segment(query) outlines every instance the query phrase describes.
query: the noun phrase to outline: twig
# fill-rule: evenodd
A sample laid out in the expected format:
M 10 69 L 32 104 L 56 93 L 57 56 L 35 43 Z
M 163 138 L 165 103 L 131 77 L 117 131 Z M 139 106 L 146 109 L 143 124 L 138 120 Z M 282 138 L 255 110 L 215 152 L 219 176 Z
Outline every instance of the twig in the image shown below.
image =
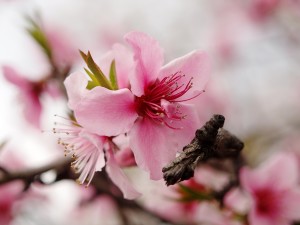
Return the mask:
M 162 170 L 167 185 L 172 185 L 184 180 L 186 180 L 194 176 L 194 171 L 197 166 L 200 162 L 205 162 L 210 159 L 216 158 L 217 159 L 230 158 L 234 158 L 238 156 L 244 145 L 239 139 L 226 130 L 222 128 L 225 121 L 225 117 L 221 115 L 214 115 L 202 128 L 196 131 L 195 138 L 191 142 L 191 143 L 184 147 L 180 155 L 172 162 L 163 168 Z
M 69 166 L 71 160 L 67 158 L 62 158 L 64 159 L 57 160 L 50 163 L 46 165 L 36 168 L 32 168 L 24 170 L 14 171 L 8 171 L 1 176 L 0 179 L 0 185 L 6 183 L 16 180 L 22 180 L 26 183 L 28 183 L 28 181 L 32 182 L 35 178 L 35 177 L 40 175 L 43 173 L 53 169 L 58 170 L 62 168 L 63 167 Z

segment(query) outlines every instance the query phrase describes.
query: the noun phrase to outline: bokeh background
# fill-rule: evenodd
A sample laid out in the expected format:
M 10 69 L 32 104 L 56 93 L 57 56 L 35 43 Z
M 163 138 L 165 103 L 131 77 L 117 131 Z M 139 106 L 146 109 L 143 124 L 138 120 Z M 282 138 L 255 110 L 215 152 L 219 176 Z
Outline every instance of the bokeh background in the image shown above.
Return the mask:
M 250 165 L 256 165 L 275 151 L 295 150 L 299 139 L 300 120 L 300 2 L 289 0 L 258 1 L 234 0 L 223 1 L 217 0 L 192 0 L 188 1 L 172 0 L 157 1 L 149 0 L 117 0 L 113 1 L 95 0 L 0 0 L 0 66 L 10 65 L 28 78 L 34 80 L 42 78 L 49 70 L 48 62 L 40 48 L 26 32 L 28 22 L 27 17 L 39 18 L 44 28 L 59 33 L 75 52 L 74 69 L 82 70 L 83 63 L 77 50 L 90 50 L 95 58 L 100 57 L 107 52 L 115 41 L 123 43 L 123 36 L 130 31 L 143 31 L 157 39 L 165 51 L 165 62 L 183 55 L 195 49 L 201 49 L 207 52 L 212 62 L 212 77 L 205 92 L 199 101 L 203 110 L 200 116 L 204 124 L 214 113 L 220 113 L 226 116 L 225 127 L 241 138 L 247 144 L 243 152 Z M 66 99 L 45 96 L 41 99 L 43 107 L 40 130 L 30 125 L 24 118 L 18 89 L 6 80 L 0 70 L 0 142 L 7 142 L 0 152 L 0 159 L 15 157 L 24 168 L 38 167 L 58 157 L 63 154 L 56 144 L 56 138 L 52 133 L 55 114 L 66 115 Z M 71 222 L 77 224 L 120 224 L 113 210 L 114 204 L 108 199 L 103 198 L 97 203 L 82 210 L 77 209 L 78 203 L 89 191 L 84 190 L 72 181 L 62 181 L 52 185 L 35 188 L 34 197 L 21 204 L 11 224 L 66 224 Z M 147 190 L 143 185 L 148 182 L 143 172 L 134 172 L 133 181 L 140 190 Z M 45 182 L 51 181 L 55 175 L 51 171 L 44 174 Z

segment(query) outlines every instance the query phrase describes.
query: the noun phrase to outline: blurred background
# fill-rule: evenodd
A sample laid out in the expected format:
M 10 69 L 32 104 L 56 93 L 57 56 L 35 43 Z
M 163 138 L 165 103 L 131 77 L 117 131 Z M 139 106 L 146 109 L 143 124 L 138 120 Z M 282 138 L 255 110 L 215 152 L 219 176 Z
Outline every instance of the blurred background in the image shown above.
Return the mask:
M 158 40 L 165 52 L 165 63 L 196 49 L 200 49 L 207 52 L 212 62 L 212 77 L 203 96 L 199 96 L 199 105 L 202 109 L 199 116 L 204 124 L 213 114 L 220 113 L 226 117 L 225 128 L 238 136 L 246 145 L 243 154 L 249 164 L 255 166 L 276 151 L 297 151 L 300 127 L 300 0 L 234 0 L 222 1 L 218 0 L 188 1 L 171 0 L 159 1 L 117 0 L 113 1 L 95 0 L 0 0 L 0 67 L 8 66 L 13 68 L 23 77 L 31 81 L 39 81 L 50 73 L 51 67 L 45 53 L 29 34 L 30 18 L 40 23 L 46 33 L 52 36 L 58 52 L 56 58 L 63 57 L 72 67 L 67 71 L 82 70 L 84 65 L 77 50 L 90 51 L 96 60 L 107 52 L 115 42 L 124 43 L 123 36 L 130 31 L 143 31 Z M 34 126 L 24 116 L 24 105 L 27 101 L 22 98 L 22 88 L 7 79 L 0 69 L 0 143 L 4 143 L 0 151 L 0 166 L 6 168 L 23 169 L 41 166 L 62 156 L 63 152 L 57 145 L 57 139 L 52 132 L 55 115 L 67 115 L 67 100 L 61 95 L 56 96 L 51 92 L 38 96 L 42 108 L 38 127 Z M 102 195 L 95 200 L 81 207 L 92 195 L 93 190 L 83 188 L 71 180 L 63 180 L 50 185 L 33 184 L 29 194 L 11 206 L 3 206 L 3 212 L 8 209 L 12 213 L 4 224 L 70 224 L 122 224 L 116 203 L 108 197 Z M 139 191 L 145 195 L 139 201 L 143 203 L 149 200 L 149 196 L 156 196 L 150 186 L 158 186 L 157 182 L 150 182 L 142 171 L 129 171 L 128 173 Z M 49 171 L 43 175 L 43 182 L 49 183 L 55 179 L 56 173 Z M 127 224 L 142 224 L 139 220 Z M 4 193 L 0 189 L 0 201 Z M 60 57 L 59 51 L 67 53 Z M 155 198 L 151 204 L 156 205 Z

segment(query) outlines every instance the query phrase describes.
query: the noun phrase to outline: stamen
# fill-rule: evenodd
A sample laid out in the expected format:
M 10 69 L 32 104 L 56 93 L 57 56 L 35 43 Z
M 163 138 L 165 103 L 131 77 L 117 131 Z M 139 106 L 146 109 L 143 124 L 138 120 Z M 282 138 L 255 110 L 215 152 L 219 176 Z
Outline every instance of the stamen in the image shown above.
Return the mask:
M 88 186 L 92 180 L 94 176 L 96 169 L 96 164 L 99 157 L 101 153 L 102 149 L 98 149 L 90 140 L 81 136 L 82 128 L 78 123 L 70 119 L 63 117 L 55 115 L 56 116 L 62 118 L 70 123 L 61 122 L 57 122 L 53 123 L 58 127 L 53 128 L 53 132 L 60 136 L 56 142 L 61 145 L 64 149 L 64 155 L 66 156 L 70 155 L 74 161 L 71 164 L 71 168 L 77 173 L 81 173 L 77 181 L 80 185 L 87 182 L 86 186 Z
M 172 123 L 172 121 L 180 121 L 186 118 L 186 116 L 182 116 L 179 105 L 176 105 L 176 110 L 171 114 L 170 112 L 166 112 L 166 109 L 161 105 L 161 101 L 164 100 L 168 101 L 170 103 L 174 103 L 187 101 L 197 97 L 205 91 L 201 92 L 192 97 L 185 99 L 178 99 L 183 96 L 193 87 L 192 78 L 185 84 L 179 81 L 186 75 L 178 72 L 166 77 L 161 80 L 157 80 L 146 88 L 144 95 L 136 98 L 137 111 L 140 116 L 147 117 L 156 122 L 167 126 L 172 129 L 182 129 L 171 126 L 169 123 Z M 165 122 L 170 120 L 171 122 Z

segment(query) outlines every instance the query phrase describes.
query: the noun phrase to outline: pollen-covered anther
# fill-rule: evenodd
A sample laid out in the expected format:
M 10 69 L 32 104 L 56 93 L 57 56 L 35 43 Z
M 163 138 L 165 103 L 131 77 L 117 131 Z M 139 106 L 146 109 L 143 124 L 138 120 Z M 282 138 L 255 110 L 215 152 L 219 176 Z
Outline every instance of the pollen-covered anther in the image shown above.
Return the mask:
M 76 179 L 76 183 L 77 183 L 81 185 L 84 184 L 78 179 Z
M 173 113 L 167 112 L 165 106 L 161 104 L 164 100 L 171 103 L 183 102 L 194 98 L 198 96 L 199 94 L 187 99 L 181 99 L 192 87 L 192 78 L 186 82 L 182 79 L 186 76 L 180 72 L 178 72 L 166 77 L 161 80 L 158 79 L 147 87 L 143 96 L 136 98 L 136 103 L 137 111 L 140 116 L 147 117 L 156 122 L 160 124 L 163 124 L 173 129 L 177 129 L 170 126 L 169 125 L 170 120 L 180 120 L 185 118 L 181 116 L 180 107 L 179 105 L 176 105 L 175 111 Z

